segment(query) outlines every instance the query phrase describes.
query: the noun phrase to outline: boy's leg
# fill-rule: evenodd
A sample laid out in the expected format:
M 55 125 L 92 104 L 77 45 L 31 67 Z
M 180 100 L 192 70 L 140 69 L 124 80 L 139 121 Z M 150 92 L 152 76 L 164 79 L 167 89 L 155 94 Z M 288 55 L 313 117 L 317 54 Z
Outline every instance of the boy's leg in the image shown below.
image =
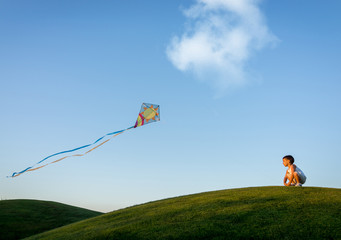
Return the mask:
M 300 183 L 300 179 L 298 174 L 296 173 L 298 172 L 294 172 L 293 174 L 294 176 L 294 180 L 297 182 L 295 183 Z
M 293 176 L 294 175 L 293 183 L 294 181 L 296 186 L 298 186 L 296 185 L 302 186 L 300 179 L 300 178 L 297 172 L 294 172 Z
M 291 183 L 291 186 L 295 186 L 297 183 L 296 178 L 295 180 L 295 176 L 294 176 Z M 288 181 L 292 176 L 292 175 L 288 173 L 287 176 L 286 174 Z

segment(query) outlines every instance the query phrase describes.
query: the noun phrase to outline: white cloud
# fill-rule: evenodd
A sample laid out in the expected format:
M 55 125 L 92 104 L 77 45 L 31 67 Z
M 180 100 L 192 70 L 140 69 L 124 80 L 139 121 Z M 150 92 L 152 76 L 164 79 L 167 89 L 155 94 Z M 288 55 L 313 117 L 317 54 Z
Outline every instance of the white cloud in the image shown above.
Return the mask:
M 174 37 L 166 50 L 168 57 L 175 67 L 182 71 L 192 71 L 199 79 L 207 81 L 216 88 L 221 89 L 225 89 L 231 86 L 236 86 L 244 84 L 247 80 L 247 72 L 245 68 L 245 64 L 253 52 L 257 51 L 268 45 L 272 45 L 277 42 L 277 38 L 268 30 L 263 16 L 258 6 L 258 1 L 252 0 L 196 0 L 196 3 L 188 9 L 184 10 L 184 14 L 188 20 L 187 28 L 181 37 Z

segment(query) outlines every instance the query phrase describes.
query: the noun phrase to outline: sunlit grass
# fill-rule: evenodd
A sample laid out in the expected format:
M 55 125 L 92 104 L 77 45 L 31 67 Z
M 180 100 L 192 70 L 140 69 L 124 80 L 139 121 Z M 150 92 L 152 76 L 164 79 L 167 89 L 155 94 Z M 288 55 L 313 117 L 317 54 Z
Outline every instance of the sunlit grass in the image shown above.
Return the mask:
M 30 239 L 145 239 L 151 240 L 156 239 L 341 239 L 341 189 L 300 187 L 260 187 L 258 188 L 249 188 L 225 190 L 185 196 L 153 202 L 120 210 L 60 228 L 29 238 Z

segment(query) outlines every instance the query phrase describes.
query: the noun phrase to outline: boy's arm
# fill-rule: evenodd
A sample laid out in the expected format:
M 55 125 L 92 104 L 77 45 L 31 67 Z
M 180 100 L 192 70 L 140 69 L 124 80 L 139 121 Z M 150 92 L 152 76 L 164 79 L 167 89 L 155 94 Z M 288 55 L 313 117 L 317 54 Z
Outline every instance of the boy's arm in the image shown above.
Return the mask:
M 291 185 L 293 178 L 293 174 L 289 177 L 291 178 L 287 178 L 287 176 L 284 177 L 288 179 L 288 183 L 284 182 L 284 185 L 287 186 L 291 186 Z
M 285 174 L 285 176 L 283 181 L 285 186 L 287 186 L 286 183 L 288 179 L 287 177 L 288 169 Z
M 286 185 L 287 179 L 287 175 L 285 173 L 284 182 L 283 180 L 285 187 Z

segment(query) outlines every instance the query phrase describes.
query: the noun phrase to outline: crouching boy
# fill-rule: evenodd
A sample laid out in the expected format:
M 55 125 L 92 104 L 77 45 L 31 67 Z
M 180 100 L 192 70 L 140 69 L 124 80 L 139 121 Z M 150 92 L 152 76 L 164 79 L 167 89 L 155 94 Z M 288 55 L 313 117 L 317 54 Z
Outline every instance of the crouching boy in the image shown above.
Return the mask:
M 306 181 L 306 177 L 301 169 L 300 169 L 294 164 L 294 160 L 293 156 L 289 155 L 287 155 L 283 157 L 283 165 L 288 168 L 285 175 L 284 180 L 284 185 L 287 186 L 302 186 Z

